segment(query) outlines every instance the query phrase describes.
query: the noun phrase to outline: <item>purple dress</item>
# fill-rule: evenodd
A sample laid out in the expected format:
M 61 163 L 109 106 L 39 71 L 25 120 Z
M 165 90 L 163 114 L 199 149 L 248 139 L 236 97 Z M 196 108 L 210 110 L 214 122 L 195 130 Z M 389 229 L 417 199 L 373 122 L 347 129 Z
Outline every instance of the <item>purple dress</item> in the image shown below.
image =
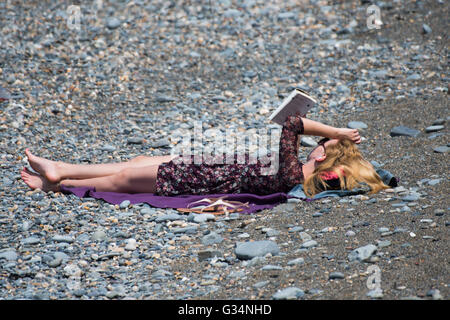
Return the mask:
M 304 179 L 302 168 L 303 164 L 298 159 L 298 136 L 304 132 L 303 122 L 299 114 L 287 117 L 283 126 L 280 139 L 279 160 L 279 168 L 276 174 L 268 175 L 262 174 L 264 168 L 268 168 L 268 165 L 264 165 L 259 161 L 249 164 L 248 155 L 244 155 L 247 163 L 241 164 L 236 161 L 232 164 L 193 164 L 179 163 L 173 160 L 162 164 L 158 167 L 155 195 L 168 196 L 188 194 L 193 195 L 200 195 L 226 193 L 249 193 L 261 195 L 265 195 L 280 192 L 288 192 L 298 184 L 303 183 Z

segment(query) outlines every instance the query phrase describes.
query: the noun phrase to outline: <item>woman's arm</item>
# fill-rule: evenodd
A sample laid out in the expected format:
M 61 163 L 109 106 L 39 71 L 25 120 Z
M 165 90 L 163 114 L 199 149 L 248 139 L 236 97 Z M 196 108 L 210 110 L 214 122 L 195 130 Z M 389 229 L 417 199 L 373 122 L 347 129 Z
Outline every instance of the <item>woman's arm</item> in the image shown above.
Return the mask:
M 303 124 L 304 129 L 303 134 L 308 135 L 312 135 L 324 137 L 332 139 L 342 139 L 346 138 L 349 139 L 355 143 L 360 143 L 361 139 L 359 133 L 357 129 L 337 128 L 315 121 L 306 118 L 302 118 Z

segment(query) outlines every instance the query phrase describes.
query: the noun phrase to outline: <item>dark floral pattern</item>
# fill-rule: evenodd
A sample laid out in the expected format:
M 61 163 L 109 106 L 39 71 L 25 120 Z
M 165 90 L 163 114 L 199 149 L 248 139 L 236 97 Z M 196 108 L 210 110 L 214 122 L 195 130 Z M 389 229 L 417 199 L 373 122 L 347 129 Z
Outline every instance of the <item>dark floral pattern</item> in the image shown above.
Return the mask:
M 248 155 L 245 155 L 245 164 L 238 163 L 236 154 L 234 164 L 194 164 L 192 155 L 191 164 L 181 163 L 173 160 L 169 162 L 161 164 L 158 169 L 155 194 L 163 196 L 190 194 L 247 193 L 263 195 L 280 192 L 289 192 L 296 184 L 303 183 L 304 179 L 302 169 L 303 164 L 298 159 L 298 136 L 304 132 L 303 122 L 299 114 L 287 117 L 283 126 L 280 139 L 279 168 L 276 174 L 270 175 L 261 174 L 263 167 L 268 169 L 269 165 L 264 165 L 258 160 L 254 163 L 250 163 Z

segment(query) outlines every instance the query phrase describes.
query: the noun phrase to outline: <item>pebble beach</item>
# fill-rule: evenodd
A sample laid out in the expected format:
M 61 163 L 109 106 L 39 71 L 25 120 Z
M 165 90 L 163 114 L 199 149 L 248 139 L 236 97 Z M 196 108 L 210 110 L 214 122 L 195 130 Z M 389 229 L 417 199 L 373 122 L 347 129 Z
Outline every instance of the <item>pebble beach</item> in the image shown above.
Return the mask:
M 436 0 L 359 1 L 294 0 L 140 1 L 7 1 L 0 2 L 0 237 L 0 300 L 148 300 L 284 299 L 315 300 L 445 300 L 449 299 L 449 233 L 450 221 L 448 143 L 449 107 L 449 2 Z M 103 163 L 125 161 L 140 155 L 168 155 L 178 142 L 170 138 L 179 131 L 192 129 L 195 122 L 202 122 L 203 129 L 232 130 L 237 134 L 252 129 L 276 128 L 267 117 L 295 87 L 305 90 L 319 101 L 307 117 L 337 127 L 358 128 L 363 140 L 359 147 L 367 160 L 399 177 L 398 187 L 371 194 L 306 201 L 292 199 L 272 209 L 249 214 L 232 213 L 227 216 L 192 214 L 126 202 L 116 206 L 96 199 L 30 189 L 21 179 L 20 170 L 28 164 L 25 148 L 42 157 L 72 163 Z M 299 155 L 303 161 L 320 137 L 303 137 Z

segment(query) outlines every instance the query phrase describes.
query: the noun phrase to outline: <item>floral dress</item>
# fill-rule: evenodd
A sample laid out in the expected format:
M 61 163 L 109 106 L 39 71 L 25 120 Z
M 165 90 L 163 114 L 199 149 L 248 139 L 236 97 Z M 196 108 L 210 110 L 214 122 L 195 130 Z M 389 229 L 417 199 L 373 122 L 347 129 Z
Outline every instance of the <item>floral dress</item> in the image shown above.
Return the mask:
M 242 193 L 249 193 L 263 195 L 281 192 L 288 192 L 298 184 L 303 183 L 304 179 L 302 168 L 303 164 L 298 159 L 298 136 L 304 132 L 303 122 L 299 114 L 288 117 L 283 125 L 280 139 L 279 160 L 278 170 L 275 174 L 269 175 L 262 174 L 262 168 L 268 168 L 258 160 L 254 163 L 249 164 L 249 156 L 245 155 L 246 162 L 242 165 L 236 161 L 237 155 L 233 164 L 210 164 L 204 163 L 196 164 L 192 160 L 190 165 L 174 159 L 169 162 L 163 163 L 158 167 L 155 195 L 168 196 L 188 194 L 192 195 Z

